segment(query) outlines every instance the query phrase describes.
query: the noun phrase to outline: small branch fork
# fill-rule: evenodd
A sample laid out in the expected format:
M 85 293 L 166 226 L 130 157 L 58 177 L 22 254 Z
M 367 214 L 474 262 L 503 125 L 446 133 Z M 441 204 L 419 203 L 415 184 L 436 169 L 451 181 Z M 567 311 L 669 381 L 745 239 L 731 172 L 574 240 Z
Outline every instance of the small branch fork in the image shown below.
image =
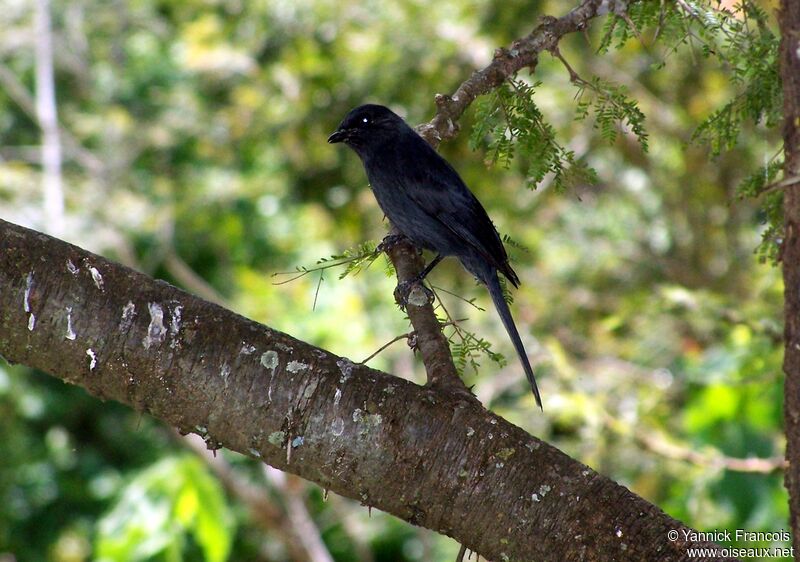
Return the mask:
M 447 339 L 443 333 L 441 323 L 436 316 L 432 302 L 428 298 L 420 301 L 412 300 L 406 303 L 397 303 L 405 306 L 405 310 L 414 329 L 413 332 L 416 336 L 415 348 L 420 354 L 427 373 L 427 385 L 448 387 L 455 393 L 475 400 L 459 376 L 452 357 Z M 394 228 L 381 245 L 384 248 L 396 271 L 399 286 L 413 282 L 424 269 L 424 261 L 419 251 L 407 238 L 403 237 Z
M 371 354 L 366 358 L 359 363 L 362 364 L 366 364 L 372 359 L 389 347 L 398 341 L 405 339 L 407 339 L 409 347 L 413 348 L 416 344 L 416 334 L 412 331 L 397 336 L 379 348 Z

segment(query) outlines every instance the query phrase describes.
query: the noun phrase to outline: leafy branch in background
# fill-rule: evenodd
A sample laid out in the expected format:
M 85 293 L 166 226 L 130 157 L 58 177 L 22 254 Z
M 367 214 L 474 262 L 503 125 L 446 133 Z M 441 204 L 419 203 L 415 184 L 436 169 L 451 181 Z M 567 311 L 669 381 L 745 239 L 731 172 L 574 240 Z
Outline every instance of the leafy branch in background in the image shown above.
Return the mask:
M 781 82 L 778 69 L 779 37 L 770 29 L 768 13 L 752 2 L 744 1 L 729 8 L 716 1 L 680 0 L 674 3 L 648 2 L 630 3 L 623 14 L 609 14 L 597 52 L 602 55 L 612 48 L 621 49 L 628 40 L 660 42 L 668 47 L 654 67 L 663 68 L 672 54 L 688 45 L 694 58 L 696 50 L 705 58 L 718 60 L 738 90 L 732 99 L 710 114 L 695 130 L 691 141 L 708 146 L 714 157 L 736 146 L 743 126 L 749 123 L 772 130 L 780 123 L 782 112 Z M 529 162 L 527 173 L 529 185 L 536 187 L 548 174 L 553 174 L 553 183 L 559 191 L 581 182 L 594 183 L 596 174 L 557 141 L 554 129 L 546 120 L 532 97 L 539 83 L 529 84 L 515 77 L 476 102 L 476 123 L 470 139 L 473 150 L 482 147 L 488 151 L 488 162 L 509 167 L 515 155 Z M 624 87 L 597 76 L 586 79 L 579 76 L 555 47 L 551 52 L 563 63 L 577 88 L 576 120 L 581 121 L 594 114 L 594 127 L 606 142 L 615 142 L 622 127 L 630 130 L 637 138 L 643 150 L 648 150 L 648 137 L 644 126 L 645 116 Z M 782 194 L 777 190 L 765 197 L 762 208 L 766 226 L 757 252 L 761 261 L 776 262 L 782 233 Z M 773 158 L 744 181 L 737 190 L 738 197 L 758 197 L 768 190 L 783 165 Z
M 627 41 L 633 38 L 642 41 L 642 30 L 655 29 L 655 36 L 664 38 L 673 37 L 678 34 L 677 30 L 683 29 L 676 10 L 672 7 L 663 2 L 636 2 L 627 6 L 624 16 L 610 15 L 603 24 L 603 36 L 597 49 L 598 54 L 606 54 L 611 48 L 618 49 L 622 48 Z
M 476 149 L 484 145 L 489 152 L 488 161 L 508 167 L 515 156 L 520 155 L 528 162 L 527 179 L 529 186 L 535 187 L 550 173 L 556 190 L 561 191 L 581 183 L 595 183 L 597 179 L 595 171 L 576 158 L 574 151 L 567 149 L 557 141 L 554 128 L 546 120 L 533 99 L 535 90 L 541 83 L 529 84 L 518 78 L 509 80 L 476 103 L 476 124 L 470 139 L 472 149 Z M 612 143 L 617 139 L 621 128 L 626 127 L 636 136 L 643 150 L 648 151 L 647 134 L 644 125 L 645 118 L 636 101 L 628 96 L 625 88 L 598 77 L 585 80 L 578 75 L 555 48 L 552 53 L 562 61 L 569 72 L 571 80 L 578 88 L 577 96 L 576 120 L 582 121 L 594 113 L 595 119 L 594 127 L 605 141 Z
M 735 146 L 743 124 L 747 122 L 758 124 L 762 123 L 769 129 L 780 123 L 782 106 L 781 85 L 778 68 L 779 37 L 767 26 L 767 14 L 757 6 L 749 2 L 743 2 L 731 10 L 723 8 L 713 10 L 703 9 L 702 5 L 685 7 L 697 29 L 697 34 L 702 42 L 702 55 L 707 58 L 715 57 L 724 65 L 732 81 L 740 90 L 734 98 L 701 123 L 692 138 L 708 144 L 714 156 Z
M 736 146 L 744 123 L 762 125 L 767 129 L 775 129 L 782 119 L 782 95 L 778 64 L 780 38 L 768 27 L 768 16 L 761 8 L 751 2 L 743 2 L 730 9 L 719 6 L 712 11 L 700 3 L 696 4 L 681 3 L 702 42 L 702 55 L 707 58 L 715 57 L 723 64 L 739 92 L 731 100 L 701 123 L 692 137 L 693 141 L 708 144 L 713 157 Z M 762 241 L 757 250 L 760 261 L 776 264 L 779 258 L 779 247 L 783 234 L 783 194 L 774 190 L 763 199 L 762 208 L 766 227 L 762 234 Z M 737 188 L 738 197 L 759 197 L 765 193 L 782 169 L 783 161 L 776 155 L 745 179 Z
M 729 102 L 711 113 L 694 131 L 691 141 L 708 146 L 714 157 L 735 147 L 739 140 L 742 129 L 747 123 L 773 130 L 782 120 L 782 97 L 778 63 L 780 39 L 770 27 L 769 15 L 754 2 L 744 1 L 727 8 L 721 2 L 681 0 L 674 3 L 639 2 L 628 7 L 628 21 L 619 26 L 621 18 L 611 17 L 606 23 L 599 52 L 605 52 L 613 45 L 619 48 L 629 39 L 648 33 L 669 47 L 655 67 L 659 69 L 665 66 L 670 55 L 687 45 L 693 54 L 698 51 L 704 59 L 717 59 L 738 91 Z M 757 253 L 761 261 L 776 262 L 783 233 L 782 194 L 776 190 L 767 194 L 762 204 L 765 227 Z M 776 155 L 746 178 L 737 188 L 738 198 L 753 198 L 763 196 L 776 179 L 784 163 Z
M 567 149 L 556 140 L 555 130 L 545 119 L 533 98 L 535 89 L 540 83 L 528 84 L 519 78 L 509 80 L 476 102 L 476 124 L 470 136 L 470 146 L 474 150 L 484 145 L 488 152 L 488 162 L 509 167 L 514 157 L 518 154 L 524 157 L 528 163 L 526 175 L 529 186 L 536 187 L 549 173 L 553 176 L 552 181 L 557 190 L 562 191 L 581 182 L 595 182 L 596 173 L 577 159 L 573 151 Z
M 660 69 L 666 66 L 669 57 L 679 49 L 688 46 L 694 58 L 698 50 L 703 58 L 718 60 L 723 65 L 732 83 L 740 88 L 739 94 L 705 120 L 696 130 L 693 138 L 708 143 L 714 155 L 734 147 L 744 121 L 763 122 L 769 129 L 780 122 L 782 105 L 780 80 L 777 61 L 780 38 L 770 29 L 768 14 L 752 1 L 746 0 L 727 7 L 720 2 L 711 0 L 679 0 L 675 2 L 637 2 L 627 7 L 626 17 L 609 17 L 604 26 L 604 35 L 598 50 L 601 55 L 612 48 L 620 49 L 628 40 L 648 35 L 668 47 L 655 68 Z
M 592 111 L 596 119 L 593 127 L 600 131 L 601 137 L 609 143 L 615 142 L 620 132 L 620 125 L 627 125 L 637 138 L 642 149 L 646 152 L 648 148 L 648 136 L 644 126 L 645 117 L 635 100 L 628 97 L 625 87 L 597 77 L 592 77 L 589 81 L 578 78 L 574 82 L 578 85 L 576 115 L 576 120 L 580 121 L 585 120 Z

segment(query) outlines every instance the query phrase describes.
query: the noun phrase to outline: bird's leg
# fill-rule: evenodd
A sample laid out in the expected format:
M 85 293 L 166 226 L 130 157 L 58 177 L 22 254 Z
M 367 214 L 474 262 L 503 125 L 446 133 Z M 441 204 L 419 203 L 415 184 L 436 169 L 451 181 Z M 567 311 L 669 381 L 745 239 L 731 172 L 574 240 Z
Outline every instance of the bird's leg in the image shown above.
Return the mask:
M 441 262 L 444 257 L 445 256 L 441 254 L 437 254 L 435 258 L 423 269 L 424 270 L 411 281 L 418 283 L 424 280 L 430 272 L 434 269 L 436 265 Z
M 408 304 L 412 290 L 417 287 L 420 287 L 424 294 L 427 302 L 433 302 L 434 296 L 433 292 L 422 283 L 425 278 L 444 257 L 442 254 L 438 254 L 417 276 L 409 280 L 399 283 L 395 291 L 395 297 L 399 302 Z

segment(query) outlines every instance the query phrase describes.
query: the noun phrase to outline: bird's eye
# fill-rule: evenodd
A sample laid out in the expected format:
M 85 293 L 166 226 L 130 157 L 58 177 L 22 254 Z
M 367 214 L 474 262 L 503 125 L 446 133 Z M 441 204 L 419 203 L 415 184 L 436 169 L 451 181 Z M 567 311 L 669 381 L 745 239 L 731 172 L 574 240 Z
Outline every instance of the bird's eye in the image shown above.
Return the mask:
M 369 123 L 369 119 L 366 117 L 365 117 L 362 119 L 363 123 Z

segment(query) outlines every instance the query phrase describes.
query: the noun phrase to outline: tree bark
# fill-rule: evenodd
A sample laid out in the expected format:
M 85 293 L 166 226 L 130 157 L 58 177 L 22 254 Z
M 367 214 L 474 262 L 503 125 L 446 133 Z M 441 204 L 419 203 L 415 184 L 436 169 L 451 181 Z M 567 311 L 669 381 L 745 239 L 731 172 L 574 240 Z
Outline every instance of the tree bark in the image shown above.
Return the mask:
M 0 353 L 11 362 L 20 362 L 82 387 L 95 396 L 128 404 L 188 433 L 200 434 L 210 448 L 226 447 L 302 477 L 335 492 L 449 536 L 490 560 L 660 560 L 727 560 L 717 545 L 699 540 L 695 532 L 621 486 L 483 408 L 476 400 L 434 386 L 427 388 L 357 364 L 59 240 L 0 220 Z M 707 555 L 689 557 L 688 548 L 709 548 Z
M 800 553 L 800 183 L 796 179 L 800 172 L 800 4 L 795 0 L 782 0 L 778 17 L 781 34 L 780 65 L 783 93 L 784 125 L 783 129 L 784 151 L 784 178 L 795 178 L 794 182 L 786 187 L 784 197 L 784 222 L 785 234 L 781 250 L 785 292 L 784 312 L 785 316 L 785 353 L 783 366 L 785 374 L 784 415 L 787 444 L 786 456 L 788 467 L 785 473 L 785 484 L 789 494 L 790 522 L 793 533 L 793 547 Z
M 469 391 L 459 376 L 453 360 L 448 341 L 443 332 L 440 321 L 434 311 L 433 303 L 428 301 L 421 293 L 413 290 L 406 303 L 401 302 L 401 296 L 396 296 L 398 304 L 404 306 L 410 322 L 415 329 L 411 346 L 420 353 L 426 372 L 428 385 L 448 388 L 450 392 L 462 393 L 469 396 Z M 392 244 L 386 252 L 395 269 L 399 284 L 410 281 L 423 271 L 425 264 L 420 251 L 407 238 L 403 238 L 399 242 Z M 400 235 L 398 231 L 392 227 L 389 237 Z

